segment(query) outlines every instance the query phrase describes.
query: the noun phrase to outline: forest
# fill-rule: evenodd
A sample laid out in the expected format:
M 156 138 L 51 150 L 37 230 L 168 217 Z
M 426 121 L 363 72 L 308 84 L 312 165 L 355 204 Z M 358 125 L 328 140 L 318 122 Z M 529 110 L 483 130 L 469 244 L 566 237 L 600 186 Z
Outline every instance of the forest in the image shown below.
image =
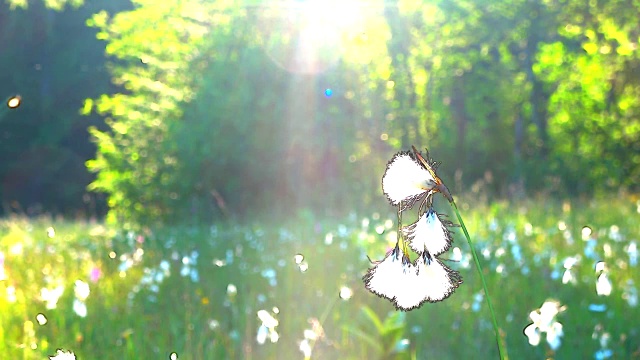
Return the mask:
M 259 216 L 266 212 L 288 216 L 302 208 L 325 216 L 381 205 L 379 174 L 391 153 L 411 147 L 428 148 L 435 159 L 447 165 L 442 176 L 463 193 L 475 192 L 490 198 L 515 198 L 542 195 L 569 197 L 637 191 L 640 171 L 640 78 L 638 4 L 622 1 L 461 1 L 279 2 L 236 3 L 220 1 L 166 1 L 161 5 L 148 1 L 10 1 L 3 3 L 0 13 L 1 74 L 0 96 L 21 96 L 20 107 L 2 110 L 0 153 L 1 196 L 4 214 L 14 212 L 104 215 L 143 223 L 185 219 L 211 221 L 225 217 Z

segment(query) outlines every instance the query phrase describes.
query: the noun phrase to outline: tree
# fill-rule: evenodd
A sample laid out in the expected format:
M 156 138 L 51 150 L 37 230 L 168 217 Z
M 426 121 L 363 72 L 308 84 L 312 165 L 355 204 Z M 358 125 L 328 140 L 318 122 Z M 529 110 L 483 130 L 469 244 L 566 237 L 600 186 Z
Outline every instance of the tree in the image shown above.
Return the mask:
M 11 207 L 25 209 L 29 212 L 39 209 L 68 213 L 87 208 L 94 200 L 86 191 L 86 185 L 93 179 L 84 166 L 84 162 L 93 155 L 95 148 L 89 141 L 86 130 L 88 123 L 99 127 L 103 120 L 98 116 L 83 117 L 80 113 L 85 97 L 111 92 L 109 76 L 104 67 L 104 45 L 95 39 L 95 31 L 85 28 L 85 21 L 101 5 L 93 2 L 84 6 L 78 1 L 72 1 L 66 7 L 64 1 L 52 2 L 33 1 L 29 2 L 12 1 L 0 4 L 0 46 L 11 55 L 0 58 L 0 67 L 10 70 L 0 74 L 0 96 L 19 94 L 22 99 L 22 105 L 1 119 L 0 164 L 0 194 L 5 210 Z M 108 6 L 113 12 L 127 7 L 129 1 L 113 1 Z

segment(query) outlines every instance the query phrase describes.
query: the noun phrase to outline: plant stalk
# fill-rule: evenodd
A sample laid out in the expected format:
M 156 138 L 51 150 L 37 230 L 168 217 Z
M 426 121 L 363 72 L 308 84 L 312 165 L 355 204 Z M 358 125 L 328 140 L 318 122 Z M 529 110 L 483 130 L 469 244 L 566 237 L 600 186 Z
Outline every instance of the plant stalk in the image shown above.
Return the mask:
M 475 264 L 480 276 L 487 302 L 490 310 L 497 343 L 500 357 L 499 359 L 508 360 L 506 349 L 503 345 L 502 337 L 500 336 L 500 332 L 489 292 L 477 254 L 470 238 L 469 234 L 458 210 L 457 206 L 453 200 L 450 203 L 454 209 L 459 222 L 461 226 L 465 236 L 468 242 Z

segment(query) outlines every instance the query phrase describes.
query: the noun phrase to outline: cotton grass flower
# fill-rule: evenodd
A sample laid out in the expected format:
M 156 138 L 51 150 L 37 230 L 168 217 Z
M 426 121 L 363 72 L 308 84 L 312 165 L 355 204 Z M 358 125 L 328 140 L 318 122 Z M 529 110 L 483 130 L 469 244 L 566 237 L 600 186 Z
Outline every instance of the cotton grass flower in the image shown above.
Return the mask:
M 437 175 L 436 170 L 438 163 L 428 159 L 428 153 L 426 158 L 413 146 L 412 151 L 403 151 L 396 154 L 388 164 L 382 179 L 382 185 L 383 191 L 392 205 L 399 206 L 401 211 L 411 207 L 420 199 L 427 199 L 431 194 L 439 192 L 445 196 L 449 202 L 453 202 L 450 192 Z
M 560 322 L 556 321 L 556 316 L 561 312 L 565 310 L 565 307 L 560 305 L 559 301 L 551 300 L 546 300 L 540 308 L 531 312 L 529 316 L 533 323 L 528 325 L 523 331 L 528 340 L 531 345 L 536 346 L 540 343 L 542 333 L 546 333 L 546 341 L 550 348 L 555 351 L 561 346 L 561 337 L 564 335 L 563 330 L 563 326 Z
M 448 268 L 436 257 L 449 249 L 452 241 L 451 235 L 445 226 L 453 226 L 444 222 L 432 208 L 434 193 L 440 193 L 448 200 L 456 215 L 468 243 L 485 292 L 500 356 L 505 359 L 506 354 L 488 289 L 476 251 L 457 207 L 448 189 L 436 174 L 437 163 L 430 159 L 427 152 L 426 158 L 413 146 L 412 152 L 406 151 L 396 153 L 388 164 L 382 179 L 383 192 L 393 206 L 397 206 L 398 220 L 397 242 L 395 248 L 381 261 L 377 262 L 363 277 L 367 289 L 377 295 L 391 300 L 398 310 L 409 310 L 417 308 L 427 301 L 433 302 L 445 300 L 463 282 L 460 274 Z M 402 219 L 402 212 L 411 208 L 419 201 L 418 214 L 422 214 L 416 223 L 403 228 Z M 418 258 L 412 263 L 409 257 L 409 248 L 418 253 Z
M 363 278 L 367 289 L 379 296 L 391 300 L 397 309 L 405 311 L 411 310 L 419 307 L 426 302 L 434 302 L 441 301 L 449 297 L 462 281 L 459 273 L 445 266 L 442 262 L 425 251 L 412 263 L 406 255 L 396 246 L 383 260 L 378 262 Z
M 405 311 L 410 310 L 420 307 L 424 302 L 436 302 L 441 301 L 449 297 L 458 286 L 462 283 L 462 279 L 459 273 L 445 266 L 442 262 L 425 251 L 422 255 L 418 257 L 414 263 L 407 266 L 406 270 L 402 275 L 398 277 L 398 282 L 401 283 L 395 295 L 394 303 L 397 309 Z
M 59 285 L 52 289 L 46 288 L 42 288 L 40 292 L 40 299 L 46 303 L 46 308 L 50 310 L 56 308 L 58 301 L 64 292 L 64 285 Z
M 273 317 L 268 311 L 264 310 L 259 310 L 257 313 L 258 318 L 263 322 L 258 329 L 256 339 L 259 344 L 264 344 L 268 337 L 273 344 L 279 340 L 279 335 L 275 328 L 279 324 L 278 320 Z
M 453 226 L 452 222 L 443 221 L 431 206 L 416 222 L 403 228 L 402 231 L 407 238 L 409 247 L 414 251 L 419 253 L 426 251 L 433 256 L 439 255 L 447 251 L 451 246 L 453 240 L 452 235 L 446 226 Z
M 440 301 L 450 296 L 462 281 L 460 275 L 446 266 L 436 257 L 450 249 L 453 238 L 447 226 L 453 226 L 452 222 L 444 221 L 431 206 L 433 193 L 441 192 L 449 201 L 453 201 L 448 190 L 436 174 L 437 163 L 425 157 L 413 147 L 411 151 L 403 151 L 395 154 L 389 163 L 382 179 L 383 191 L 392 205 L 398 206 L 398 232 L 396 246 L 380 261 L 374 262 L 374 266 L 363 277 L 366 288 L 375 294 L 391 301 L 397 309 L 406 311 L 420 307 L 423 303 Z M 419 217 L 415 223 L 402 228 L 401 212 L 414 206 L 420 200 Z M 412 262 L 409 256 L 409 248 L 419 256 Z
M 394 156 L 387 166 L 387 169 L 382 179 L 382 183 L 383 191 L 390 202 L 394 205 L 398 205 L 403 201 L 415 202 L 418 197 L 435 188 L 436 182 L 432 174 L 417 161 L 411 152 L 400 152 Z
M 50 360 L 76 360 L 76 358 L 73 352 L 64 350 L 58 349 L 55 355 L 49 357 Z
M 85 301 L 88 297 L 90 293 L 90 291 L 89 284 L 79 279 L 75 281 L 74 291 L 75 295 L 78 300 Z
M 398 280 L 399 276 L 410 270 L 411 262 L 407 255 L 400 251 L 398 243 L 396 243 L 396 246 L 386 255 L 384 259 L 375 263 L 376 265 L 367 271 L 363 278 L 367 289 L 377 295 L 393 301 L 401 285 Z
M 612 288 L 612 284 L 607 274 L 608 273 L 603 273 L 598 276 L 596 283 L 596 292 L 598 296 L 608 296 L 611 294 Z

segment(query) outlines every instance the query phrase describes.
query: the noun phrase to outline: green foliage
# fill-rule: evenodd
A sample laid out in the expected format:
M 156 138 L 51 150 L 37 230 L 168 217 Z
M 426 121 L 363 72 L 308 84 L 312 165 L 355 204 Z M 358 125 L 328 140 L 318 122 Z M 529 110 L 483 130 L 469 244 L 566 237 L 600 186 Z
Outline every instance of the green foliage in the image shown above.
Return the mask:
M 378 359 L 393 358 L 401 359 L 408 354 L 406 350 L 409 344 L 405 338 L 406 324 L 406 313 L 398 311 L 388 313 L 386 318 L 382 319 L 369 307 L 364 306 L 361 311 L 357 320 L 350 324 L 344 325 L 344 329 L 360 341 L 366 344 L 367 348 L 370 349 L 371 356 Z
M 83 163 L 94 155 L 96 149 L 89 141 L 86 129 L 88 125 L 103 127 L 103 119 L 95 114 L 83 117 L 78 111 L 86 97 L 95 97 L 110 91 L 109 75 L 104 68 L 104 44 L 95 40 L 95 31 L 84 27 L 84 20 L 99 9 L 95 1 L 81 7 L 77 1 L 66 2 L 74 6 L 58 7 L 63 1 L 53 2 L 31 1 L 27 8 L 10 10 L 10 5 L 3 1 L 0 4 L 0 46 L 3 50 L 0 65 L 5 70 L 0 77 L 0 97 L 3 101 L 0 122 L 0 196 L 3 209 L 31 213 L 40 208 L 61 213 L 74 213 L 81 210 L 96 212 L 90 208 L 91 197 L 85 188 L 92 179 Z M 17 94 L 22 98 L 21 106 L 6 113 L 4 99 Z M 108 4 L 108 9 L 126 9 L 129 1 L 113 1 Z
M 179 105 L 193 96 L 192 90 L 194 78 L 190 73 L 189 60 L 197 55 L 197 46 L 207 34 L 206 28 L 198 19 L 203 8 L 195 2 L 157 4 L 153 2 L 138 1 L 136 10 L 119 14 L 109 20 L 104 13 L 98 13 L 88 23 L 101 29 L 98 37 L 109 41 L 106 51 L 115 60 L 111 67 L 115 83 L 123 88 L 126 92 L 100 98 L 97 102 L 97 112 L 110 115 L 106 121 L 112 131 L 104 132 L 96 128 L 89 129 L 98 147 L 97 158 L 86 163 L 92 172 L 99 172 L 95 181 L 90 185 L 91 189 L 109 193 L 110 217 L 123 223 L 133 220 L 144 222 L 170 219 L 174 214 L 174 207 L 178 200 L 177 187 L 182 180 L 176 156 L 177 152 L 168 132 L 181 117 L 182 111 Z
M 464 283 L 444 302 L 429 304 L 407 313 L 397 312 L 391 303 L 370 294 L 359 279 L 370 265 L 365 254 L 380 254 L 393 243 L 395 214 L 374 214 L 362 217 L 352 216 L 341 222 L 294 220 L 287 224 L 253 225 L 216 224 L 210 227 L 178 226 L 140 232 L 121 232 L 100 224 L 73 223 L 49 218 L 30 220 L 15 218 L 0 221 L 0 338 L 0 353 L 9 358 L 44 359 L 59 347 L 74 351 L 79 358 L 113 359 L 167 357 L 175 351 L 179 358 L 303 358 L 299 349 L 302 339 L 315 337 L 310 359 L 496 358 L 498 354 L 481 285 L 463 236 L 457 234 L 453 246 L 460 248 L 460 261 L 446 261 L 464 277 Z M 629 243 L 638 242 L 637 199 L 563 203 L 547 198 L 515 204 L 495 203 L 485 206 L 459 200 L 459 205 L 479 254 L 511 359 L 563 358 L 568 359 L 592 358 L 601 347 L 598 336 L 608 332 L 614 358 L 630 358 L 640 345 L 635 319 L 640 316 L 637 300 L 638 264 L 631 260 Z M 565 329 L 560 348 L 553 352 L 544 342 L 533 348 L 521 331 L 531 322 L 528 315 L 550 297 L 557 300 L 567 309 L 556 317 Z M 278 342 L 259 345 L 255 337 L 262 322 L 256 313 L 263 309 L 277 319 Z M 73 311 L 75 281 L 88 282 L 87 315 L 83 319 Z M 610 296 L 597 296 L 595 262 L 604 261 L 613 287 Z M 54 309 L 48 308 L 42 288 L 53 289 L 61 284 L 65 288 Z M 577 261 L 570 269 L 576 282 L 561 282 L 570 257 Z M 352 290 L 352 296 L 345 300 L 337 296 L 344 285 Z M 48 323 L 39 325 L 37 314 L 44 314 Z M 590 310 L 604 307 L 604 312 Z
M 71 7 L 76 8 L 80 7 L 84 4 L 84 0 L 38 0 L 38 2 L 42 2 L 46 7 L 50 9 L 59 11 L 64 9 L 67 4 Z M 21 8 L 22 9 L 29 9 L 29 0 L 7 0 L 6 2 L 12 10 Z
M 188 1 L 136 2 L 12 1 L 0 4 L 0 45 L 12 52 L 0 62 L 8 70 L 0 82 L 0 96 L 22 95 L 23 105 L 14 111 L 2 110 L 0 152 L 1 195 L 5 209 L 41 205 L 48 210 L 68 212 L 87 206 L 86 186 L 109 197 L 110 219 L 121 223 L 206 222 L 224 217 L 282 216 L 306 210 L 328 216 L 343 216 L 354 208 L 378 207 L 379 175 L 390 152 L 414 145 L 433 149 L 435 158 L 450 164 L 442 177 L 454 180 L 458 192 L 485 185 L 487 196 L 517 196 L 541 192 L 581 194 L 622 189 L 637 190 L 640 176 L 640 112 L 637 3 L 626 1 L 598 3 L 465 0 L 421 1 L 378 1 L 350 4 L 301 2 L 290 6 L 248 3 Z M 92 146 L 84 129 L 91 127 Z

